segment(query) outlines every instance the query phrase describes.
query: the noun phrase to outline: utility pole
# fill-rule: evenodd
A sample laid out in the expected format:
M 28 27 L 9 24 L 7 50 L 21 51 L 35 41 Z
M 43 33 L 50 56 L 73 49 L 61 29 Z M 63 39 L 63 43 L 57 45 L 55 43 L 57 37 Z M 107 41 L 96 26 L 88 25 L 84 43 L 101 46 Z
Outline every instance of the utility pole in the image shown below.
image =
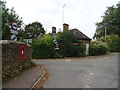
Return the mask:
M 66 5 L 65 3 L 63 6 L 63 12 L 62 21 L 62 25 L 64 22 L 64 8 Z
M 107 27 L 105 25 L 105 43 L 106 41 L 106 35 Z
M 106 23 L 104 24 L 105 30 L 105 44 L 106 42 L 106 36 L 108 23 Z

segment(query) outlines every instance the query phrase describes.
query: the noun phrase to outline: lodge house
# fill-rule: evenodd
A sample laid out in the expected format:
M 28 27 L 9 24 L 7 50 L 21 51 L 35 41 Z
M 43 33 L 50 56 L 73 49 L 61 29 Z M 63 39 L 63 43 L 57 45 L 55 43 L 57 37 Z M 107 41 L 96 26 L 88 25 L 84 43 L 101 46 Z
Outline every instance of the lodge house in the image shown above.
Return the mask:
M 72 29 L 69 31 L 73 31 L 75 35 L 78 40 L 83 40 L 81 41 L 85 42 L 86 46 L 86 55 L 89 55 L 89 45 L 92 39 L 87 36 L 84 34 L 79 30 L 75 28 L 76 29 Z M 55 36 L 57 35 L 56 31 L 56 27 L 52 27 L 52 33 L 50 33 L 50 35 Z M 63 25 L 63 30 L 69 30 L 69 25 L 65 23 Z

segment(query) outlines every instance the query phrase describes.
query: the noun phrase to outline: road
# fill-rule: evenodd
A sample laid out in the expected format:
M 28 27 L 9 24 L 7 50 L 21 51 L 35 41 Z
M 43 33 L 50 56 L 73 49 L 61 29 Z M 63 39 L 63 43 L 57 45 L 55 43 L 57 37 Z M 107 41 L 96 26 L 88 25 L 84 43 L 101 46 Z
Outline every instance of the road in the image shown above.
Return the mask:
M 96 57 L 90 56 L 82 58 L 67 58 L 63 60 L 32 60 L 37 64 L 43 64 L 45 68 L 47 68 L 49 73 L 49 77 L 48 78 L 44 84 L 43 88 L 118 88 L 118 54 L 113 54 L 111 55 L 98 56 Z

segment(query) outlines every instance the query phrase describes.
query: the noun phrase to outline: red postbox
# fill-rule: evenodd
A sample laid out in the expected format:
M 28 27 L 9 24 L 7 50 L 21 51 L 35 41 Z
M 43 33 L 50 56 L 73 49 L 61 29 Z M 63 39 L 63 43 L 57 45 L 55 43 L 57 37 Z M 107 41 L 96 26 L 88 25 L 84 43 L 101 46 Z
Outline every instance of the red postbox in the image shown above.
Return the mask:
M 20 47 L 20 60 L 24 60 L 25 56 L 24 51 L 25 53 L 25 47 L 26 46 L 22 45 Z

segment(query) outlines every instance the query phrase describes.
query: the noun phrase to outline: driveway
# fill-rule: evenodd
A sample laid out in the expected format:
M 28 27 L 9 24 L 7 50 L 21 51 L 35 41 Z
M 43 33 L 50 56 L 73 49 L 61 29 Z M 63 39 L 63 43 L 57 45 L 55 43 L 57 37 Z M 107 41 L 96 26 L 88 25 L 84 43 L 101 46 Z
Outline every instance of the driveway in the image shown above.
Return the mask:
M 37 64 L 43 64 L 45 68 L 47 68 L 49 73 L 49 77 L 48 78 L 44 84 L 43 88 L 118 88 L 118 54 L 110 54 L 112 55 L 96 56 L 91 56 L 79 58 L 68 58 L 61 60 L 32 60 Z

